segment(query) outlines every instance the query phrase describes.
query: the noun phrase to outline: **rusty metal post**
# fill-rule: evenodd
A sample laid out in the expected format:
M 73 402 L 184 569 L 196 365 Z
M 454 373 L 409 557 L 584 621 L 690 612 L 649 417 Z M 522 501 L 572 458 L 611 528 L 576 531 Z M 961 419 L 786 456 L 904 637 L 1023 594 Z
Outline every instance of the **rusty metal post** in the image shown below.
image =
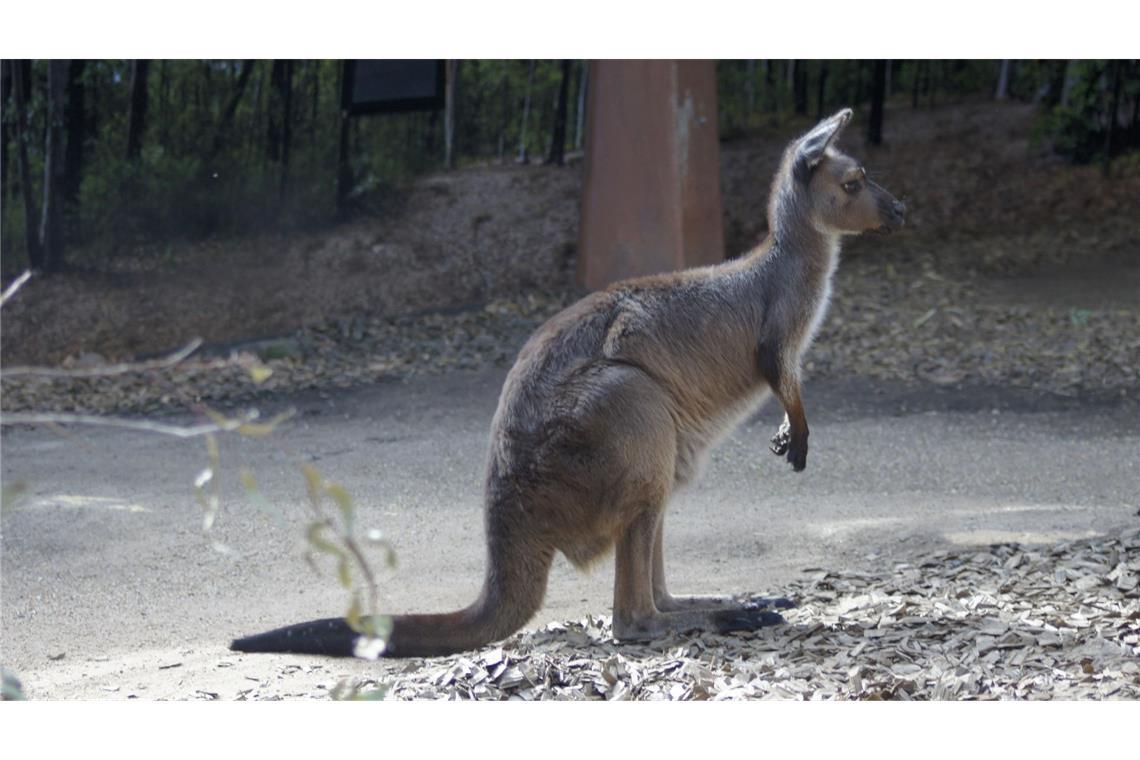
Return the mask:
M 592 289 L 629 277 L 719 262 L 724 259 L 715 70 L 712 61 L 592 61 L 588 76 L 586 173 L 583 189 L 578 282 Z

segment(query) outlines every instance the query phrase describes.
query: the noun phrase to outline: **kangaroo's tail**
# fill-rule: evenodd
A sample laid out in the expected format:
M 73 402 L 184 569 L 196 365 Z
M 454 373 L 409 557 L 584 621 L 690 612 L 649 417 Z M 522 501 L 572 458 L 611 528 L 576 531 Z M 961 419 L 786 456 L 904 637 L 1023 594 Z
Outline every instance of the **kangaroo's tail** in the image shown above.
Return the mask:
M 492 537 L 489 541 L 488 567 L 483 590 L 478 599 L 467 608 L 447 614 L 392 615 L 392 628 L 383 653 L 384 657 L 417 657 L 446 655 L 473 649 L 509 636 L 523 626 L 540 608 L 544 597 L 549 569 L 553 558 L 553 549 L 546 547 L 509 545 L 505 539 Z M 330 618 L 297 624 L 234 640 L 230 645 L 231 651 L 250 652 L 315 654 L 330 656 L 353 656 L 360 634 L 350 628 L 344 618 Z

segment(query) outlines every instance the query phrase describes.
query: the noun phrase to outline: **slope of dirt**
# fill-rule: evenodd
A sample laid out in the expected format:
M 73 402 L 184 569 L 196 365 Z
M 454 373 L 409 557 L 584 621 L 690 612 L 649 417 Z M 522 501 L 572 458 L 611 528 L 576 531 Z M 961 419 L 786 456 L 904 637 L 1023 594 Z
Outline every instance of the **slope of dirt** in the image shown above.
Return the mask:
M 171 246 L 163 257 L 123 255 L 100 272 L 76 272 L 32 282 L 3 312 L 3 362 L 51 364 L 89 353 L 111 360 L 168 350 L 197 335 L 214 344 L 283 334 L 349 317 L 376 317 L 478 304 L 519 292 L 572 290 L 581 178 L 581 162 L 560 169 L 538 166 L 485 166 L 423 177 L 409 188 L 406 198 L 382 218 L 364 219 L 327 231 Z M 1109 180 L 1096 168 L 1065 165 L 1031 142 L 1033 111 L 1028 105 L 975 103 L 921 112 L 899 107 L 887 111 L 885 146 L 863 146 L 858 118 L 843 140 L 848 150 L 864 158 L 876 179 L 909 204 L 908 231 L 888 241 L 852 241 L 845 257 L 869 256 L 885 261 L 931 260 L 944 275 L 1024 274 L 1051 267 L 1078 268 L 1137 259 L 1140 171 L 1123 161 Z M 767 187 L 787 139 L 809 124 L 805 122 L 721 146 L 727 252 L 745 251 L 764 236 Z
M 568 266 L 576 248 L 579 172 L 534 166 L 481 168 L 425 177 L 413 185 L 399 208 L 381 218 L 362 219 L 329 231 L 210 242 L 176 247 L 161 260 L 124 259 L 110 264 L 105 272 L 74 272 L 30 282 L 3 311 L 3 361 L 7 364 L 53 364 L 88 353 L 111 359 L 163 352 L 199 335 L 211 344 L 277 335 L 359 314 L 382 316 L 484 303 L 497 294 L 563 286 L 569 283 Z

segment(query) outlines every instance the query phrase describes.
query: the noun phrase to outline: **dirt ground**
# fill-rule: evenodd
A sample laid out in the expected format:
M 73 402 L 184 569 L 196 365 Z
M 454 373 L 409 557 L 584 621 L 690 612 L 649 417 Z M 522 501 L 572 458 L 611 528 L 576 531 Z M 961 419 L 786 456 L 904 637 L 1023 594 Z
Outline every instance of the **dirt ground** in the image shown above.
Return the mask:
M 351 319 L 469 306 L 520 293 L 573 290 L 582 162 L 565 167 L 481 166 L 421 178 L 388 213 L 321 232 L 167 245 L 144 253 L 124 251 L 97 272 L 73 272 L 32 282 L 4 309 L 2 357 L 5 364 L 51 364 L 92 355 L 111 360 L 172 350 L 196 335 L 213 344 L 228 344 Z M 998 287 L 1006 276 L 1084 272 L 1088 294 L 1122 288 L 1112 272 L 1128 265 L 1128 283 L 1136 283 L 1140 169 L 1119 161 L 1113 177 L 1105 179 L 1097 167 L 1071 167 L 1050 156 L 1047 147 L 1032 142 L 1033 112 L 1029 105 L 978 103 L 927 110 L 888 109 L 884 146 L 862 146 L 859 118 L 844 139 L 845 148 L 864 159 L 874 178 L 909 204 L 907 231 L 889 240 L 854 241 L 845 249 L 845 259 L 891 263 L 900 272 L 927 262 L 943 277 Z M 768 183 L 784 146 L 806 121 L 722 145 L 722 182 L 727 253 L 745 252 L 763 237 Z

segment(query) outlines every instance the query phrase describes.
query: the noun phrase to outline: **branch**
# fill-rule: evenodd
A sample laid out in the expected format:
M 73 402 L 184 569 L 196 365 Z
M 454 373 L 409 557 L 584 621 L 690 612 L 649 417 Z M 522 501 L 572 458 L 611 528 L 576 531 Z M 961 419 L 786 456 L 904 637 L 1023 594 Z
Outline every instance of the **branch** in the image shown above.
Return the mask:
M 257 419 L 259 415 L 256 410 L 251 410 L 238 418 L 221 420 L 217 422 L 188 426 L 182 426 L 148 421 L 95 415 L 64 413 L 13 412 L 0 415 L 0 425 L 31 424 L 74 424 L 115 427 L 162 434 L 182 438 L 198 437 L 218 432 L 235 431 Z
M 22 274 L 7 287 L 0 296 L 0 308 L 9 301 L 9 299 L 32 277 L 32 270 L 28 269 Z
M 166 368 L 180 363 L 200 347 L 203 342 L 201 338 L 196 338 L 183 348 L 163 358 L 135 363 L 123 363 L 98 367 L 67 369 L 40 367 L 17 367 L 0 370 L 0 378 L 34 375 L 44 377 L 69 377 L 73 378 L 110 376 Z
M 203 410 L 214 422 L 196 425 L 184 426 L 140 420 L 77 413 L 25 412 L 0 413 L 0 426 L 22 424 L 74 424 L 113 427 L 163 434 L 179 438 L 199 437 L 218 432 L 233 432 L 252 437 L 261 437 L 272 433 L 279 424 L 293 417 L 297 411 L 291 408 L 262 423 L 254 422 L 261 417 L 257 409 L 252 409 L 235 418 L 228 418 L 210 409 Z

